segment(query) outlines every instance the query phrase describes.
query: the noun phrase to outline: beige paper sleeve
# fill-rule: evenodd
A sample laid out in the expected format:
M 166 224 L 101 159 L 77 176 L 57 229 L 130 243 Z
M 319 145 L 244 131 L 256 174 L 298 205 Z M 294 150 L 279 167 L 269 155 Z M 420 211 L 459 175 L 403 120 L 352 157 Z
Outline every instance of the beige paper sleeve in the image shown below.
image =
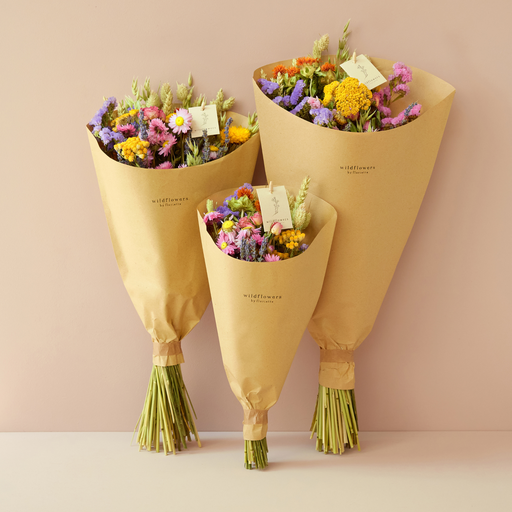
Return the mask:
M 404 107 L 415 101 L 422 105 L 422 112 L 419 118 L 400 128 L 374 133 L 350 133 L 320 127 L 294 116 L 268 99 L 255 82 L 261 75 L 259 67 L 254 74 L 254 89 L 261 132 L 263 157 L 268 180 L 297 187 L 306 173 L 311 175 L 311 190 L 337 208 L 338 217 L 331 255 L 321 296 L 308 328 L 322 350 L 355 350 L 370 333 L 402 252 L 414 223 L 432 172 L 455 92 L 451 84 L 414 67 L 410 94 L 395 104 L 392 111 L 396 116 Z M 349 361 L 329 361 L 321 360 L 319 380 L 323 386 L 339 389 L 352 389 L 354 385 L 354 363 Z M 372 63 L 386 76 L 391 72 L 393 61 L 372 58 Z M 276 64 L 291 65 L 291 61 L 272 63 L 262 68 L 269 77 Z
M 196 210 L 198 202 L 215 190 L 251 181 L 259 149 L 259 134 L 254 135 L 250 140 L 225 157 L 199 166 L 180 169 L 144 169 L 124 165 L 110 158 L 102 151 L 93 135 L 88 131 L 89 140 L 115 256 L 123 281 L 137 312 L 153 341 L 153 363 L 159 367 L 184 363 L 180 342 L 200 320 L 210 300 L 206 271 L 197 229 Z M 229 112 L 236 124 L 246 124 L 248 118 Z M 158 347 L 158 343 L 169 346 Z
M 235 259 L 223 253 L 215 244 L 208 232 L 202 218 L 206 210 L 206 199 L 198 207 L 198 219 L 224 367 L 232 390 L 244 409 L 244 438 L 248 440 L 259 440 L 265 437 L 267 430 L 267 421 L 260 411 L 267 411 L 277 402 L 297 348 L 319 297 L 329 256 L 337 216 L 335 210 L 326 202 L 310 194 L 306 203 L 312 214 L 312 221 L 306 232 L 304 243 L 310 244 L 308 249 L 298 257 L 278 262 L 248 262 Z M 231 188 L 209 197 L 219 204 L 234 192 Z

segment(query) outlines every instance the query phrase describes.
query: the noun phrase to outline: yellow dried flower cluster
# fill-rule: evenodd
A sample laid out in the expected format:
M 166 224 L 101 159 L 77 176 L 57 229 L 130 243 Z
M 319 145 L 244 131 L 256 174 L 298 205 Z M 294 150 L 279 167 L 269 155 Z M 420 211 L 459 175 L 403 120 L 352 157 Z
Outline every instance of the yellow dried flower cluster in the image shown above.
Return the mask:
M 130 162 L 134 161 L 136 156 L 143 160 L 146 157 L 149 145 L 149 141 L 144 141 L 137 137 L 132 137 L 123 142 L 119 143 L 114 146 L 114 148 L 118 153 L 120 152 L 122 157 L 126 160 Z
M 123 114 L 120 116 L 116 118 L 111 122 L 112 130 L 116 133 L 119 125 L 124 125 L 126 121 L 130 121 L 131 120 L 127 118 L 137 117 L 139 111 L 136 109 L 132 109 L 127 113 Z
M 343 116 L 354 116 L 358 114 L 360 110 L 366 110 L 371 106 L 372 93 L 364 84 L 360 83 L 358 79 L 349 77 L 344 80 L 334 91 L 336 108 Z
M 291 250 L 298 247 L 300 242 L 305 238 L 305 234 L 298 230 L 286 230 L 281 233 L 278 240 L 279 244 L 284 245 Z
M 334 93 L 335 89 L 339 86 L 339 82 L 338 81 L 334 81 L 324 87 L 324 99 L 321 101 L 326 108 L 333 98 Z
M 250 138 L 251 134 L 250 130 L 241 126 L 231 126 L 229 129 L 229 138 L 230 138 L 229 142 L 232 144 L 242 144 L 246 142 Z M 221 138 L 224 143 L 225 137 L 224 132 L 221 132 Z

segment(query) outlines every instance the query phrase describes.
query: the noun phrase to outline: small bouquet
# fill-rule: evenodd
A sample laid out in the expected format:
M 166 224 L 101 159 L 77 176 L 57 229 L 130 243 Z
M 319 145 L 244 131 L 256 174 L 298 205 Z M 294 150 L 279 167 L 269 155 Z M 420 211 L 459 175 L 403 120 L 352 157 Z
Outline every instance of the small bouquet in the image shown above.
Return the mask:
M 177 98 L 181 103 L 174 103 L 171 87 L 166 83 L 156 91 L 151 90 L 149 78 L 140 89 L 135 80 L 132 85 L 133 96 L 118 103 L 114 98 L 108 98 L 89 124 L 89 140 L 108 225 L 120 273 L 131 299 L 153 342 L 153 368 L 142 413 L 139 420 L 137 440 L 140 448 L 160 450 L 161 435 L 165 454 L 185 446 L 192 433 L 200 445 L 193 412 L 181 373 L 180 364 L 185 362 L 180 343 L 199 321 L 210 300 L 207 278 L 195 218 L 195 207 L 200 200 L 220 186 L 227 187 L 252 179 L 259 148 L 258 126 L 254 115 L 246 118 L 228 110 L 233 107 L 234 98 L 225 99 L 221 89 L 214 101 L 207 105 L 203 94 L 194 99 L 192 83 L 178 85 Z
M 297 348 L 319 297 L 329 256 L 336 219 L 336 212 L 328 203 L 308 193 L 309 177 L 302 184 L 296 197 L 280 188 L 281 195 L 277 197 L 278 187 L 274 190 L 245 184 L 234 192 L 230 189 L 215 194 L 198 205 L 198 220 L 224 366 L 231 388 L 244 410 L 243 432 L 245 447 L 245 468 L 263 468 L 267 466 L 267 446 L 268 410 L 277 402 Z M 278 219 L 291 219 L 290 229 L 284 230 L 282 223 L 271 221 L 274 216 Z M 270 201 L 271 212 L 267 216 L 263 202 L 265 193 L 265 204 Z M 307 286 L 303 283 L 307 275 Z
M 338 216 L 332 251 L 321 296 L 308 328 L 320 348 L 319 392 L 312 427 L 312 437 L 316 433 L 318 451 L 343 453 L 345 446 L 359 446 L 357 413 L 355 401 L 354 351 L 370 333 L 400 257 L 414 223 L 432 172 L 455 92 L 451 85 L 424 71 L 387 60 L 361 56 L 350 59 L 347 23 L 336 55 L 321 57 L 330 44 L 327 34 L 315 42 L 311 56 L 273 63 L 255 71 L 253 84 L 262 136 L 262 147 L 267 179 L 297 185 L 305 171 L 313 176 L 312 190 L 336 208 Z M 407 101 L 408 94 L 421 103 Z

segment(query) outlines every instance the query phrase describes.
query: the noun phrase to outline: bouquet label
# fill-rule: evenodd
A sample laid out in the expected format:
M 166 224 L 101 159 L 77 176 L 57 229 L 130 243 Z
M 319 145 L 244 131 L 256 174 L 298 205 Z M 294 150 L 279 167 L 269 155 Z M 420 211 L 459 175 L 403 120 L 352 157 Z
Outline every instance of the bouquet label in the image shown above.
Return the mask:
M 273 192 L 271 193 L 269 188 L 263 188 L 257 189 L 258 197 L 260 203 L 261 213 L 263 220 L 264 231 L 269 231 L 272 225 L 277 222 L 281 223 L 283 229 L 289 229 L 294 228 L 285 186 L 278 186 L 273 188 Z
M 344 62 L 340 66 L 350 77 L 358 79 L 362 83 L 370 90 L 378 86 L 387 82 L 386 78 L 379 71 L 364 55 L 358 55 L 355 62 L 351 59 Z
M 203 107 L 190 107 L 188 110 L 192 117 L 192 122 L 191 126 L 192 130 L 191 134 L 192 138 L 203 137 L 203 131 L 206 130 L 208 136 L 213 135 L 217 135 L 220 133 L 216 105 L 206 105 Z

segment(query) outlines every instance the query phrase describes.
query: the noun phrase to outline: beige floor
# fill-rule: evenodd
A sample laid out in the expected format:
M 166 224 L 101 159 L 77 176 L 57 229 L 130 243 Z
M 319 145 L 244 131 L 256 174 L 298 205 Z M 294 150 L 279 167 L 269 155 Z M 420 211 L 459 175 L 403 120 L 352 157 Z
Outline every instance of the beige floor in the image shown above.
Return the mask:
M 512 432 L 399 432 L 393 433 L 361 433 L 362 452 L 348 451 L 341 457 L 316 453 L 307 433 L 268 433 L 270 467 L 264 471 L 243 470 L 243 444 L 240 433 L 202 433 L 203 448 L 192 447 L 176 456 L 142 452 L 130 445 L 131 433 L 0 433 L 0 512 L 147 512 L 179 511 L 184 512 L 236 511 L 247 512 L 325 510 L 355 512 L 512 512 Z

